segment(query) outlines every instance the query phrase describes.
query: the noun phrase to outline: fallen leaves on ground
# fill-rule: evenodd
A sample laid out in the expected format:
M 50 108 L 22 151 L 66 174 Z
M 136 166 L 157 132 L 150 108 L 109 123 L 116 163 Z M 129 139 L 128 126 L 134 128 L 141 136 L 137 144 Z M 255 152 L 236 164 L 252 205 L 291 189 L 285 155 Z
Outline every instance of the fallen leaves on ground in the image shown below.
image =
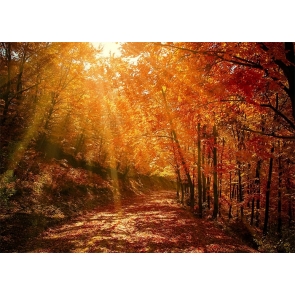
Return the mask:
M 237 239 L 229 235 L 213 221 L 194 218 L 192 214 L 180 206 L 175 199 L 175 193 L 167 191 L 161 191 L 130 199 L 121 200 L 120 205 L 116 204 L 100 207 L 86 214 L 75 218 L 65 224 L 49 229 L 38 237 L 29 241 L 24 247 L 23 252 L 60 252 L 64 253 L 99 252 L 139 253 L 144 252 L 168 253 L 205 252 L 223 253 L 230 252 L 258 252 Z

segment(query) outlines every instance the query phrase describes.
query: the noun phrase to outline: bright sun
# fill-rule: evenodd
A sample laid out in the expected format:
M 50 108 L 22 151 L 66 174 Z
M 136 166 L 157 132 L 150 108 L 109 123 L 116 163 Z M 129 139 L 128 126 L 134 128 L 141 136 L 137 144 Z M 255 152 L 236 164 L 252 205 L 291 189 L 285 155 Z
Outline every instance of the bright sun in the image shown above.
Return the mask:
M 102 55 L 105 56 L 110 56 L 110 54 L 114 54 L 116 56 L 120 56 L 120 50 L 119 52 L 120 45 L 119 43 L 111 42 L 92 42 L 92 43 L 95 47 L 99 47 L 97 46 L 102 45 L 103 47 Z

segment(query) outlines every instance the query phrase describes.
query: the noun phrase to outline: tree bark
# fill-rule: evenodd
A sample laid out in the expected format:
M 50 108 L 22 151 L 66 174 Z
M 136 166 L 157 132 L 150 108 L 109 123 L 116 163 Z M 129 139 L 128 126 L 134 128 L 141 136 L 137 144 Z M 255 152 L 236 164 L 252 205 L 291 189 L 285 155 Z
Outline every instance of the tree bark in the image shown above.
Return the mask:
M 278 143 L 279 152 L 278 163 L 278 171 L 279 169 L 278 178 L 278 226 L 277 231 L 280 236 L 281 236 L 282 232 L 282 214 L 281 216 L 282 206 L 281 198 L 282 190 L 282 164 L 281 157 L 280 144 L 280 140 Z
M 229 192 L 230 202 L 228 216 L 229 219 L 232 218 L 232 212 L 231 214 L 232 208 L 232 179 L 231 172 L 229 172 Z
M 208 210 L 210 210 L 210 204 L 211 206 L 210 197 L 210 178 L 211 177 L 207 176 L 207 181 L 206 186 L 207 184 L 206 193 L 207 191 L 207 196 Z
M 243 188 L 242 184 L 241 169 L 241 163 L 242 162 L 238 161 L 238 190 L 238 199 L 239 203 L 242 203 L 244 198 L 243 197 Z M 243 205 L 241 205 L 240 209 L 241 215 L 241 219 L 243 219 Z
M 202 218 L 202 203 L 203 199 L 202 190 L 202 183 L 201 166 L 201 148 L 200 127 L 200 123 L 198 123 L 198 128 L 197 126 L 198 132 L 198 141 L 197 145 L 198 151 L 198 204 L 199 208 L 198 213 L 199 213 L 199 217 Z
M 287 59 L 291 64 L 285 67 L 288 68 L 285 70 L 283 69 L 288 81 L 289 87 L 289 96 L 291 101 L 292 107 L 292 113 L 294 121 L 295 119 L 295 57 L 294 46 L 293 42 L 287 42 L 285 43 L 286 57 Z
M 7 65 L 7 80 L 6 89 L 4 94 L 2 97 L 4 101 L 4 105 L 1 122 L 1 125 L 4 125 L 8 115 L 9 106 L 11 101 L 10 97 L 11 93 L 11 50 L 11 44 L 12 43 L 8 42 L 5 47 L 5 54 Z
M 203 143 L 201 156 L 202 158 L 202 187 L 203 203 L 207 202 L 206 201 L 206 177 L 204 172 L 205 162 L 205 143 Z M 203 137 L 205 140 L 206 136 L 206 125 L 204 125 L 203 128 Z
M 254 195 L 252 199 L 252 205 L 251 216 L 251 220 L 250 225 L 253 225 L 254 219 L 255 199 L 256 197 L 256 211 L 257 209 L 256 216 L 256 223 L 258 223 L 259 217 L 258 219 L 259 214 L 258 210 L 260 209 L 259 203 L 260 193 L 260 170 L 262 161 L 260 160 L 257 161 L 255 176 L 254 185 L 254 189 L 253 187 L 252 192 Z M 258 226 L 257 224 L 256 226 Z
M 190 205 L 193 212 L 194 210 L 194 187 L 189 171 L 189 169 L 186 162 L 184 157 L 182 151 L 174 126 L 173 121 L 171 117 L 169 109 L 166 98 L 166 93 L 162 86 L 162 94 L 164 105 L 167 115 L 170 126 L 170 129 L 173 140 L 175 142 L 177 151 L 179 156 L 181 165 L 185 173 L 188 183 L 190 190 Z
M 268 181 L 267 179 L 266 195 L 265 212 L 265 216 L 263 230 L 263 235 L 266 235 L 268 231 L 269 210 L 270 198 L 270 191 L 272 175 L 273 165 L 273 157 L 271 156 L 269 164 Z M 271 154 L 273 154 L 274 150 L 274 146 L 272 146 L 271 150 Z
M 218 188 L 217 169 L 217 130 L 216 125 L 214 125 L 213 130 L 214 141 L 213 156 L 213 188 L 214 202 L 213 215 L 213 219 L 215 219 L 217 218 L 218 210 L 218 204 L 219 206 L 218 197 Z

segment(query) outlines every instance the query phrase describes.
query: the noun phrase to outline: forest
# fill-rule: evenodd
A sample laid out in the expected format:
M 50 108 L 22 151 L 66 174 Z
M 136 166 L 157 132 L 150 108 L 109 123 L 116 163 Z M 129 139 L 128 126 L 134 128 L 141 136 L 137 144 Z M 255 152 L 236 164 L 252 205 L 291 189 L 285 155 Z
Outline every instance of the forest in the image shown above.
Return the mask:
M 72 42 L 0 42 L 0 252 L 247 252 L 295 252 L 295 42 L 128 42 L 117 43 L 119 54 L 102 55 L 104 43 Z

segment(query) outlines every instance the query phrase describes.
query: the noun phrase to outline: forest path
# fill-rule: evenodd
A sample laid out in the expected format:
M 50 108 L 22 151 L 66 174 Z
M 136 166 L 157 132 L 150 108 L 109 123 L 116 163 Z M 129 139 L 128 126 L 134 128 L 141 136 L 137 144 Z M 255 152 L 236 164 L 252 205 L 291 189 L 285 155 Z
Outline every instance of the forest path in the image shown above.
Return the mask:
M 49 229 L 36 238 L 32 239 L 25 246 L 23 252 L 60 252 L 64 253 L 73 252 L 118 252 L 123 253 L 130 252 L 134 253 L 143 252 L 182 252 L 257 252 L 238 239 L 228 234 L 213 221 L 194 218 L 191 213 L 180 206 L 176 201 L 175 192 L 161 191 L 114 202 L 115 204 L 98 208 L 84 215 L 79 216 L 64 224 Z

